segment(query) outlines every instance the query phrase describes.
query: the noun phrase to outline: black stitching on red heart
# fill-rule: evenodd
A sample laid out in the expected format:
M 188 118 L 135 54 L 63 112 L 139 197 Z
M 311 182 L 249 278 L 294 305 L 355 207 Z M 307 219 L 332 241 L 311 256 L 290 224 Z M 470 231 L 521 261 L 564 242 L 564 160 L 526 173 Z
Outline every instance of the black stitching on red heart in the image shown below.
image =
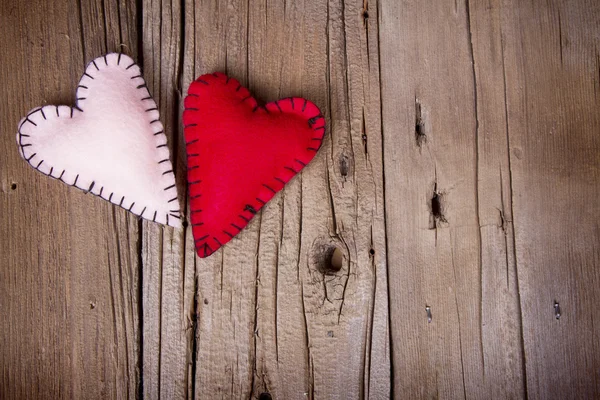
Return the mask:
M 198 79 L 195 81 L 203 84 L 208 85 L 208 82 L 205 81 L 200 79 Z
M 265 184 L 261 185 L 263 186 L 270 190 L 271 191 L 275 194 L 276 192 L 274 189 L 269 186 Z
M 208 235 L 204 235 L 206 236 L 202 236 L 202 237 L 195 240 L 195 244 L 196 243 L 200 241 L 204 240 L 210 236 Z
M 199 139 L 195 139 L 189 142 L 186 142 L 186 145 L 190 145 L 195 143 L 199 141 Z
M 320 119 L 324 119 L 323 115 L 319 113 L 320 114 L 307 118 L 307 125 L 316 132 L 323 131 L 322 136 L 310 138 L 311 141 L 318 141 L 318 144 L 305 148 L 309 151 L 317 152 L 321 146 L 325 130 L 325 125 L 314 127 Z M 255 112 L 262 108 L 269 114 L 276 106 L 282 114 L 284 112 L 280 104 L 280 100 L 268 103 L 264 106 L 258 105 L 256 100 L 250 94 L 241 99 L 241 103 L 252 99 L 254 106 L 251 112 Z M 289 97 L 291 109 L 294 110 L 296 101 L 304 100 L 300 111 L 303 113 L 307 112 L 308 106 L 308 100 L 304 99 Z M 307 164 L 303 161 L 297 158 L 293 160 L 301 166 L 297 170 L 294 165 L 283 167 L 294 174 L 298 174 Z M 248 203 L 244 209 L 248 216 L 257 214 L 257 209 Z M 289 179 L 283 179 L 276 175 L 273 179 L 284 186 Z M 278 192 L 266 183 L 261 184 L 275 195 Z M 250 222 L 250 218 L 239 213 L 238 217 L 243 220 L 246 224 Z M 255 198 L 259 204 L 259 209 L 267 203 L 259 197 Z M 194 169 L 199 168 L 199 164 L 188 167 L 188 176 L 192 176 L 189 172 Z M 187 154 L 188 160 L 200 156 L 197 153 Z M 234 237 L 229 231 L 223 229 L 223 233 L 227 235 L 230 239 Z M 244 229 L 232 222 L 231 225 L 240 231 Z M 217 237 L 212 237 L 221 248 L 222 244 Z M 238 83 L 238 87 L 234 90 L 237 92 L 242 89 L 242 85 Z M 198 111 L 196 107 L 189 107 L 185 110 Z M 195 143 L 200 139 L 192 139 L 187 145 Z M 196 249 L 200 252 L 202 244 L 197 244 Z M 213 74 L 214 77 L 219 78 L 226 75 Z M 202 210 L 193 210 L 193 205 L 190 213 L 200 212 Z M 194 93 L 187 94 L 194 97 L 199 97 L 199 95 Z M 194 199 L 202 195 L 190 196 L 190 199 Z M 226 80 L 225 84 L 229 83 L 230 78 L 226 76 Z M 202 222 L 198 221 L 196 226 L 201 226 Z M 204 246 L 204 256 L 206 256 L 206 249 Z M 193 125 L 192 124 L 184 126 L 186 128 Z M 190 182 L 190 186 L 196 182 Z

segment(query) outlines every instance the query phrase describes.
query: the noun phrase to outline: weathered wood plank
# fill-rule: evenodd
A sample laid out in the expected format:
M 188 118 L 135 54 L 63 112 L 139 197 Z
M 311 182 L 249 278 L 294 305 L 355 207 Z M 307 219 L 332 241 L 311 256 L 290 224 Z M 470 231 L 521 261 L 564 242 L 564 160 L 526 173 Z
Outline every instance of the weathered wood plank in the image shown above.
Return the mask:
M 192 321 L 194 317 L 194 278 L 195 270 L 193 260 L 184 257 L 188 231 L 161 226 L 148 222 L 143 222 L 142 264 L 143 268 L 142 282 L 143 334 L 143 397 L 152 399 L 167 398 L 184 398 L 192 395 L 192 373 L 193 331 Z M 182 208 L 185 211 L 186 194 L 185 151 L 180 120 L 181 88 L 183 14 L 180 2 L 165 3 L 149 0 L 141 3 L 143 33 L 141 50 L 145 77 L 148 83 L 148 87 L 158 105 L 167 136 Z
M 193 9 L 194 29 L 186 29 L 194 38 L 194 46 L 185 52 L 184 82 L 188 83 L 200 74 L 221 70 L 248 86 L 259 99 L 269 101 L 288 96 L 304 96 L 317 103 L 328 119 L 328 138 L 316 159 L 257 215 L 247 229 L 222 250 L 206 260 L 198 261 L 198 312 L 196 397 L 211 393 L 224 398 L 257 397 L 268 392 L 275 398 L 344 398 L 365 397 L 384 398 L 389 395 L 389 356 L 383 203 L 376 18 L 363 20 L 363 2 L 344 6 L 342 2 L 251 2 L 229 2 L 203 1 L 186 3 L 186 9 Z M 328 270 L 330 253 L 337 246 L 344 255 L 344 266 L 337 272 Z M 335 88 L 328 87 L 335 79 Z
M 135 397 L 139 383 L 138 248 L 137 220 L 129 214 L 99 199 L 36 173 L 21 160 L 15 148 L 14 135 L 19 119 L 34 106 L 45 104 L 74 104 L 74 91 L 86 63 L 107 51 L 116 51 L 119 41 L 136 50 L 134 14 L 130 5 L 100 2 L 81 4 L 72 1 L 64 4 L 37 2 L 1 4 L 2 26 L 6 28 L 0 42 L 2 57 L 0 68 L 3 76 L 2 99 L 0 174 L 2 192 L 0 233 L 1 257 L 0 299 L 3 318 L 0 357 L 2 373 L 1 393 L 3 398 L 41 398 L 84 397 L 113 398 Z M 116 28 L 109 31 L 91 21 L 102 21 Z M 116 16 L 133 29 L 119 30 Z
M 503 9 L 503 25 L 508 126 L 513 190 L 517 264 L 523 314 L 523 335 L 527 373 L 527 392 L 531 398 L 600 398 L 600 327 L 595 321 L 600 300 L 600 232 L 598 225 L 600 183 L 600 113 L 600 41 L 598 35 L 600 23 L 600 3 L 585 1 L 562 2 L 558 1 L 525 3 L 508 1 Z M 555 315 L 556 311 L 560 311 L 560 320 Z
M 394 393 L 399 398 L 449 397 L 482 398 L 515 398 L 524 396 L 523 367 L 518 291 L 513 253 L 513 233 L 510 214 L 511 193 L 505 122 L 499 6 L 496 2 L 470 7 L 470 2 L 384 2 L 381 6 L 381 34 L 382 104 L 384 139 L 387 232 L 393 353 Z

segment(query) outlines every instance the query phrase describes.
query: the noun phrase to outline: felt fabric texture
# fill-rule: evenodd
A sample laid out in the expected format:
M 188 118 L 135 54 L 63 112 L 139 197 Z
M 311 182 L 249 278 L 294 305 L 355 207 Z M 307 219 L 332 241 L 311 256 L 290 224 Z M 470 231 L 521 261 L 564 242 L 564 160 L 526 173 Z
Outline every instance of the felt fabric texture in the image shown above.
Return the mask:
M 176 227 L 182 225 L 177 191 L 166 136 L 159 118 L 159 111 L 147 88 L 140 69 L 131 58 L 125 55 L 113 53 L 94 59 L 87 67 L 77 87 L 75 107 L 49 105 L 33 109 L 18 125 L 17 141 L 20 154 L 33 168 L 46 175 L 112 202 L 145 219 Z
M 259 210 L 299 172 L 312 160 L 321 145 L 325 130 L 325 120 L 315 104 L 303 98 L 286 98 L 261 106 L 239 82 L 221 73 L 202 75 L 190 85 L 185 102 L 183 117 L 187 156 L 191 224 L 198 257 L 207 257 L 229 241 L 242 230 Z

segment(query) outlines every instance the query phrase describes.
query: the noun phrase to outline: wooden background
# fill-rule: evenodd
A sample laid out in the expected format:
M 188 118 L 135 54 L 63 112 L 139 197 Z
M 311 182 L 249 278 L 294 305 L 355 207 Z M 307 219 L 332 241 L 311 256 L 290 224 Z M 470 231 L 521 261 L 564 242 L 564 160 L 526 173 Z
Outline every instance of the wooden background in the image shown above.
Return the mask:
M 551 399 L 600 398 L 600 2 L 593 0 L 378 0 L 140 0 L 2 1 L 0 7 L 0 368 L 0 398 L 200 398 L 319 399 L 388 398 Z M 327 118 L 328 134 L 316 159 L 258 214 L 246 230 L 210 259 L 195 258 L 191 228 L 176 230 L 141 220 L 115 206 L 38 174 L 19 158 L 15 138 L 18 120 L 30 109 L 41 104 L 74 104 L 74 90 L 87 62 L 104 53 L 122 51 L 139 62 L 160 110 L 169 138 L 182 205 L 186 209 L 186 164 L 181 122 L 182 96 L 197 75 L 220 70 L 234 76 L 266 102 L 288 96 L 305 96 L 320 106 Z M 340 271 L 328 271 L 328 254 L 337 247 L 344 258 Z

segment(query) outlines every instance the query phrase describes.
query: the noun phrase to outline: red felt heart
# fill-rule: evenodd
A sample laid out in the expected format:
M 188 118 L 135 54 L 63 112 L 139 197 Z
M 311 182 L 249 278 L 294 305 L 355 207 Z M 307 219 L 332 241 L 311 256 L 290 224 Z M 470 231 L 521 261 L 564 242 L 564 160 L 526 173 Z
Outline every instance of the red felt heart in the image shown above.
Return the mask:
M 321 145 L 325 130 L 325 120 L 316 105 L 304 98 L 286 98 L 261 106 L 239 82 L 221 73 L 215 73 L 202 76 L 190 85 L 183 115 L 188 166 L 188 180 L 192 229 L 198 257 L 209 256 L 239 233 L 262 207 L 293 177 L 312 160 Z

